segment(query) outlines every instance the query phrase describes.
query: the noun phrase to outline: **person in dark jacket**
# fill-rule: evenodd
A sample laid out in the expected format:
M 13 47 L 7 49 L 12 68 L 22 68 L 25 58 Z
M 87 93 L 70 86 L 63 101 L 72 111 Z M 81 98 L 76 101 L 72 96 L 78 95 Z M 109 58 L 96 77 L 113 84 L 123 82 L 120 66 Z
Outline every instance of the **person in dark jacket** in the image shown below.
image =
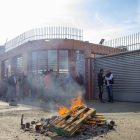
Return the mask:
M 62 79 L 60 75 L 59 74 L 58 72 L 55 77 L 55 90 L 57 97 L 56 98 L 60 97 L 61 99 L 61 97 L 62 93 L 61 95 L 62 91 Z
M 31 75 L 29 78 L 29 89 L 31 90 L 30 94 L 31 92 L 31 101 L 34 101 L 35 97 L 35 90 L 37 86 L 37 84 L 35 74 L 33 71 Z
M 52 97 L 56 98 L 54 97 L 56 97 L 55 84 L 56 80 L 55 82 L 55 76 L 56 76 L 54 72 L 53 73 L 53 69 L 50 69 L 51 76 L 52 86 L 51 91 Z
M 6 75 L 2 81 L 2 93 L 4 98 L 6 98 L 7 93 L 8 89 L 8 84 L 7 77 Z
M 39 91 L 37 91 L 38 98 L 43 98 L 45 86 L 45 80 L 46 74 L 45 76 L 46 72 L 47 71 L 42 71 L 42 74 L 41 74 L 39 82 L 40 82 L 39 85 Z
M 64 82 L 66 93 L 67 96 L 71 96 L 71 94 L 72 82 L 73 82 L 72 78 L 68 72 L 67 75 L 65 78 Z
M 52 68 L 51 70 L 50 68 L 50 72 L 52 83 L 53 88 L 55 85 L 55 75 Z
M 58 87 L 62 87 L 62 79 L 60 75 L 59 74 L 58 72 L 55 77 L 55 86 Z
M 20 98 L 21 96 L 24 100 L 25 94 L 25 90 L 28 80 L 27 81 L 27 76 L 24 75 L 24 71 L 22 71 L 20 76 L 18 80 L 19 82 L 19 90 Z
M 101 103 L 105 103 L 102 99 L 103 91 L 103 87 L 105 76 L 103 76 L 103 71 L 104 73 L 103 69 L 100 69 L 100 73 L 98 73 L 98 80 L 99 94 L 99 100 Z
M 44 90 L 45 87 L 45 79 L 46 75 L 45 77 L 46 73 L 47 72 L 42 71 L 42 74 L 40 78 L 41 86 Z
M 81 72 L 77 72 L 77 76 L 75 80 L 78 85 L 82 86 L 83 84 L 83 78 L 80 73 Z
M 15 101 L 13 99 L 13 94 L 16 88 L 17 80 L 16 79 L 15 72 L 11 72 L 11 76 L 9 76 L 8 81 L 9 90 L 6 97 L 5 101 L 8 102 L 8 98 L 10 94 L 11 97 L 11 101 Z

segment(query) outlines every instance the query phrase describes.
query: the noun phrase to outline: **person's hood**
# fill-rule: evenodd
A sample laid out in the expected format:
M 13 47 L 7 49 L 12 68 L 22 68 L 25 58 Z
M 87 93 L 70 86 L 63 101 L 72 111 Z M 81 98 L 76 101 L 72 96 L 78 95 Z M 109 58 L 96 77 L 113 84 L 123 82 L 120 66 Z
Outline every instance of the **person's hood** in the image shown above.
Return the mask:
M 11 71 L 11 76 L 13 76 L 12 73 Z

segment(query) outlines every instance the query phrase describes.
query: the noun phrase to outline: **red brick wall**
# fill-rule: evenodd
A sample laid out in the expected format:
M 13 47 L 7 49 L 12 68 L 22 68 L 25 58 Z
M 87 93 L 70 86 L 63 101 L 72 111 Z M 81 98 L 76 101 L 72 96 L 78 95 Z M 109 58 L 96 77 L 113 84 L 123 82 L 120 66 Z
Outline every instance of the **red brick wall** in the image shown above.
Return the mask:
M 85 59 L 87 56 L 86 57 L 87 49 L 87 44 L 86 44 L 82 41 L 66 39 L 54 39 L 47 42 L 43 39 L 42 40 L 38 40 L 32 41 L 26 43 L 5 53 L 0 55 L 0 65 L 2 68 L 2 60 L 9 59 L 9 66 L 10 64 L 12 68 L 12 62 L 11 64 L 12 58 L 12 57 L 17 55 L 22 54 L 22 71 L 24 71 L 27 75 L 30 68 L 30 52 L 33 51 L 47 49 L 63 49 L 70 50 L 69 53 L 69 65 L 70 67 L 70 63 L 73 59 L 74 49 L 80 50 L 84 50 L 85 52 Z M 106 54 L 113 53 L 113 50 L 112 52 L 106 51 L 101 52 L 101 47 L 98 45 L 89 43 L 89 57 L 91 57 L 91 52 L 101 54 Z M 116 52 L 119 52 L 123 50 L 116 49 Z M 1 71 L 2 69 L 0 67 L 0 80 L 1 78 Z M 104 47 L 104 50 L 108 50 L 108 47 Z M 10 75 L 11 72 L 7 73 Z

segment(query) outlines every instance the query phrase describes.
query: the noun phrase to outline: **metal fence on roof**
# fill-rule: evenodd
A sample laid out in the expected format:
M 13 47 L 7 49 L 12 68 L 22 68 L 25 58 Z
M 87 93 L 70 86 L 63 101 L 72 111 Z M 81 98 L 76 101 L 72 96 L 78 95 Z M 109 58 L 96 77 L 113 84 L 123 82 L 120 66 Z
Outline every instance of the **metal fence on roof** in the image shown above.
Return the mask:
M 21 45 L 29 41 L 44 39 L 66 39 L 64 38 L 70 39 L 81 40 L 82 42 L 83 38 L 83 30 L 75 28 L 67 27 L 45 27 L 43 28 L 39 28 L 33 29 L 23 33 L 11 40 L 7 42 L 5 47 L 6 51 L 8 51 Z
M 140 49 L 140 38 L 139 33 L 136 33 L 134 34 L 122 37 L 117 38 L 115 39 L 109 40 L 104 42 L 103 45 L 115 48 L 118 48 L 123 49 L 124 48 L 128 51 L 136 50 Z

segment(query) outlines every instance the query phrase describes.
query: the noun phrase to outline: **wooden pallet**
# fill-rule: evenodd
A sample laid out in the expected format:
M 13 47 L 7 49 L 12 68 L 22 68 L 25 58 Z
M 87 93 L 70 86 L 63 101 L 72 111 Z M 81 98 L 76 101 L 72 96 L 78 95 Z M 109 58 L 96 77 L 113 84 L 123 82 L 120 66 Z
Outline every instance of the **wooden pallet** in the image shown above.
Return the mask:
M 105 125 L 106 124 L 106 120 L 104 116 L 101 114 L 96 113 L 96 114 L 89 119 L 86 123 L 89 124 L 94 124 L 101 125 Z
M 93 108 L 91 109 L 88 108 L 83 106 L 79 106 L 75 108 L 69 112 L 58 118 L 54 121 L 52 122 L 47 126 L 49 130 L 65 136 L 70 137 L 74 134 L 76 130 L 77 130 L 85 123 L 86 123 L 89 117 L 91 118 L 92 117 L 96 114 L 96 109 Z

